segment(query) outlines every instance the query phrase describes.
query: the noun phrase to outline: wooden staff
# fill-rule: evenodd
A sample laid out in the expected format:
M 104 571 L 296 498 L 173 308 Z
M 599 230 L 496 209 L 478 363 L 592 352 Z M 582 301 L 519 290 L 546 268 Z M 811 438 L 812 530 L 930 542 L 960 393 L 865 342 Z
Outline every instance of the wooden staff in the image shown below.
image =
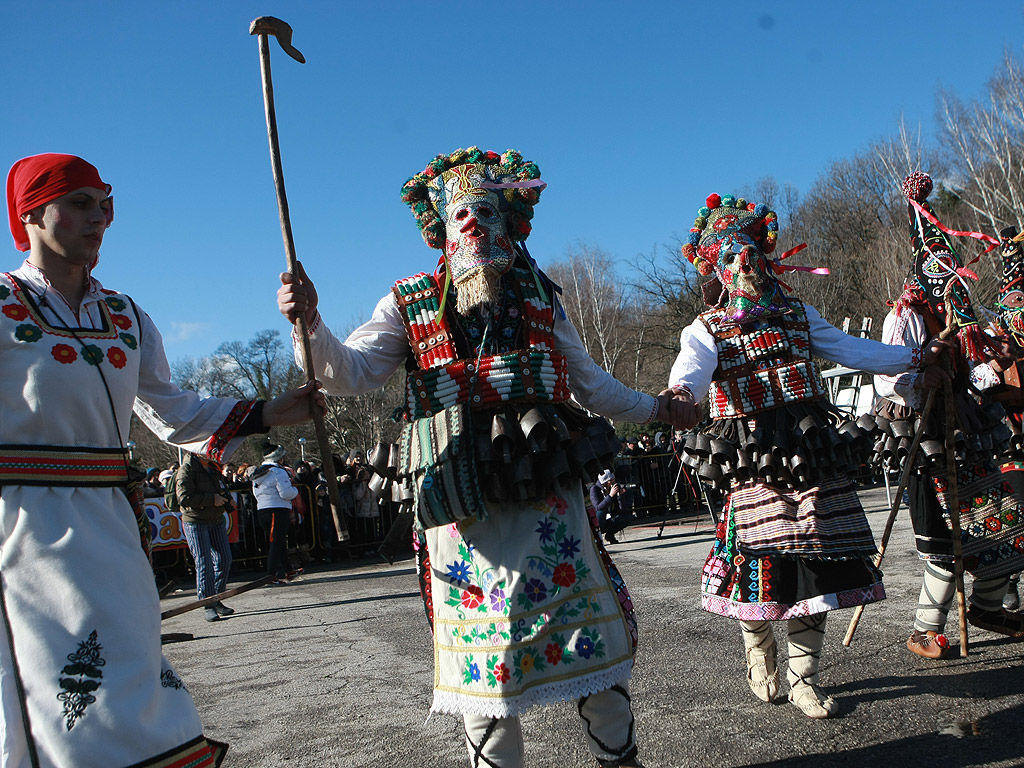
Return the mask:
M 951 519 L 954 561 L 954 573 L 960 630 L 960 656 L 965 659 L 968 655 L 968 632 L 967 627 L 963 555 L 961 538 L 962 534 L 960 511 L 957 467 L 955 453 L 955 411 L 953 400 L 952 381 L 945 381 L 944 388 L 946 419 L 946 434 L 945 447 L 947 463 L 947 484 L 946 499 Z
M 914 467 L 916 454 L 923 437 L 928 418 L 936 400 L 936 388 L 928 392 L 925 404 L 920 414 L 919 426 L 914 436 L 901 477 L 899 486 L 893 500 L 874 562 L 876 569 L 880 566 L 894 525 L 903 494 L 908 484 L 910 475 Z M 856 607 L 842 644 L 849 648 L 865 608 L 863 604 Z M 938 335 L 942 341 L 954 334 L 952 314 L 945 329 Z M 947 420 L 952 399 L 947 396 Z M 947 446 L 947 457 L 951 454 Z
M 264 100 L 272 166 L 288 269 L 293 276 L 299 273 L 285 189 L 274 102 L 270 57 L 269 36 L 273 35 L 287 54 L 300 63 L 305 63 L 304 57 L 291 43 L 292 29 L 285 21 L 272 17 L 266 16 L 255 19 L 250 26 L 250 34 L 258 35 Z M 312 407 L 314 428 L 324 468 L 324 474 L 327 485 L 329 502 L 339 542 L 351 538 L 341 512 L 340 495 L 324 418 L 318 407 Z M 307 380 L 315 380 L 316 376 L 306 318 L 301 314 L 294 320 L 301 340 L 302 363 L 307 375 Z
M 225 599 L 230 598 L 265 585 L 271 582 L 275 577 L 271 575 L 267 575 L 261 578 L 210 597 L 188 603 L 162 612 L 161 616 L 162 620 L 201 608 L 211 606 Z

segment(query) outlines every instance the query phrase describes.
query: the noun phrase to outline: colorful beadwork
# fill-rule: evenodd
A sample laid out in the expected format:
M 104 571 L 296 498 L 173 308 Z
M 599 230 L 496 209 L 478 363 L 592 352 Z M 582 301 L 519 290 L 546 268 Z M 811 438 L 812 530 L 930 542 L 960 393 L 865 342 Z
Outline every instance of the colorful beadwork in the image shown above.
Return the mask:
M 718 352 L 719 366 L 709 392 L 712 419 L 721 419 L 749 415 L 785 404 L 821 397 L 825 394 L 817 364 L 810 356 L 809 326 L 803 304 L 792 300 L 793 311 L 785 316 L 756 321 L 742 326 L 726 325 L 727 309 L 718 309 L 703 313 L 700 318 L 715 338 Z
M 411 418 L 427 417 L 459 403 L 467 403 L 476 408 L 490 407 L 509 402 L 522 401 L 564 402 L 569 399 L 568 370 L 564 356 L 554 350 L 553 306 L 540 293 L 528 270 L 514 268 L 512 276 L 523 296 L 522 319 L 528 348 L 498 355 L 485 355 L 476 360 L 457 360 L 448 318 L 439 314 L 440 285 L 435 276 L 422 273 L 397 282 L 393 290 L 407 328 L 413 351 L 420 369 L 409 374 L 406 384 L 406 410 Z

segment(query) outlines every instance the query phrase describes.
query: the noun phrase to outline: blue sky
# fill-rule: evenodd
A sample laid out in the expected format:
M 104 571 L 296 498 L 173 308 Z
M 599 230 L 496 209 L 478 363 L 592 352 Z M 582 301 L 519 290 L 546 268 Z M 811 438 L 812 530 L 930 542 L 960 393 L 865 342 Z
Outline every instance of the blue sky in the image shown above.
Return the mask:
M 395 279 L 433 268 L 438 254 L 424 245 L 398 190 L 436 154 L 472 144 L 499 151 L 513 146 L 538 163 L 549 186 L 537 208 L 530 248 L 542 265 L 559 259 L 578 241 L 600 246 L 625 263 L 684 234 L 704 196 L 735 191 L 768 174 L 805 192 L 828 165 L 894 133 L 901 117 L 933 138 L 936 92 L 941 86 L 966 99 L 979 98 L 1007 48 L 1020 55 L 1024 3 L 1001 0 L 910 2 L 593 2 L 563 1 L 502 3 L 426 2 L 101 0 L 94 3 L 37 0 L 2 3 L 0 65 L 5 85 L 0 155 L 5 170 L 21 156 L 48 151 L 78 153 L 96 165 L 116 196 L 116 221 L 107 235 L 96 276 L 110 287 L 128 292 L 151 314 L 164 335 L 169 359 L 209 354 L 223 341 L 246 340 L 261 329 L 289 330 L 273 299 L 285 261 L 269 160 L 256 40 L 247 33 L 251 19 L 273 14 L 289 22 L 308 63 L 300 66 L 274 45 L 272 60 L 284 168 L 297 251 L 318 287 L 326 321 L 344 331 L 368 314 Z M 9 239 L 4 269 L 16 267 L 22 258 Z

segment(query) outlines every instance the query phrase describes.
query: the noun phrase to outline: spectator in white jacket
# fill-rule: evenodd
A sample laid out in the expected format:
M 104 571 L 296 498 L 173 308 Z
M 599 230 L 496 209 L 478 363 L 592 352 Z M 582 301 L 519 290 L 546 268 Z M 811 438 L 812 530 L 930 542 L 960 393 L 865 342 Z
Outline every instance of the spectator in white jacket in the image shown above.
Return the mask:
M 282 466 L 286 453 L 284 447 L 268 443 L 264 447 L 264 463 L 253 472 L 252 479 L 254 496 L 256 500 L 258 521 L 266 533 L 268 542 L 267 574 L 273 577 L 272 585 L 282 585 L 292 580 L 302 572 L 301 568 L 293 569 L 288 562 L 286 540 L 292 508 L 291 502 L 298 494 L 298 489 L 294 486 L 288 473 Z

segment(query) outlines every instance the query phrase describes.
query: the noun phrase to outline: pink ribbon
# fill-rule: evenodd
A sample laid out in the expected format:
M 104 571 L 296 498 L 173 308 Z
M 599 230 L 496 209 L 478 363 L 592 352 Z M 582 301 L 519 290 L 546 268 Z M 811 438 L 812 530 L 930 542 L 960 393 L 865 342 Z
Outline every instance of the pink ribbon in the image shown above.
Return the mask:
M 914 199 L 908 198 L 911 205 L 922 215 L 942 231 L 950 236 L 968 237 L 980 240 L 989 243 L 989 246 L 977 257 L 969 263 L 976 261 L 980 256 L 994 249 L 1001 242 L 996 238 L 979 232 L 951 230 L 946 227 L 930 212 Z
M 490 189 L 528 188 L 537 188 L 541 191 L 546 188 L 547 184 L 540 179 L 527 180 L 514 182 L 492 182 L 486 181 L 479 184 L 480 187 Z

